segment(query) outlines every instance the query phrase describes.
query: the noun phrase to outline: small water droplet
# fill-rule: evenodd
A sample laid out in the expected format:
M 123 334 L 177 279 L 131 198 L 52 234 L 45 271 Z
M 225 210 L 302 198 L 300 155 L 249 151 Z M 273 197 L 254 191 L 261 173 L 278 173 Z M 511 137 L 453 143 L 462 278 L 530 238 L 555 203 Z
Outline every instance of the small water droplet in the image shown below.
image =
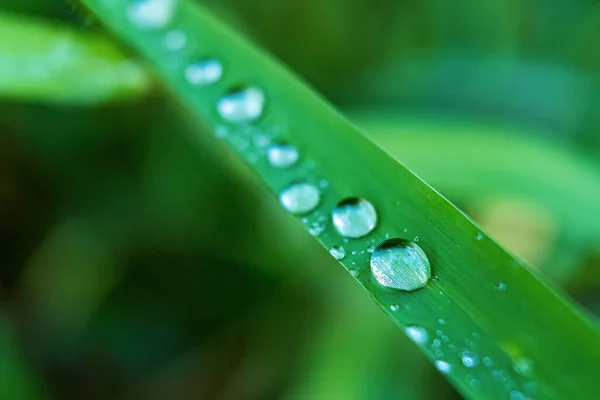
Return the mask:
M 533 373 L 534 369 L 533 362 L 531 359 L 525 357 L 521 357 L 514 361 L 513 366 L 514 370 L 520 375 L 526 377 L 531 377 Z
M 475 368 L 478 364 L 479 366 L 479 356 L 475 353 L 471 351 L 467 350 L 461 354 L 461 360 L 463 364 L 464 365 L 468 368 Z
M 270 165 L 276 168 L 285 168 L 289 167 L 293 165 L 297 162 L 299 158 L 299 154 L 296 148 L 286 143 L 278 143 L 270 146 L 267 150 L 267 158 Z
M 221 63 L 215 59 L 204 59 L 191 64 L 186 67 L 184 73 L 186 81 L 192 85 L 199 86 L 210 84 L 219 80 L 223 73 L 223 68 Z
M 477 379 L 473 378 L 469 379 L 469 384 L 472 388 L 477 390 L 481 388 L 481 384 L 480 383 Z
M 423 250 L 416 244 L 403 239 L 390 239 L 379 244 L 371 256 L 370 263 L 372 272 L 378 282 L 385 287 L 408 291 L 412 291 L 424 287 L 431 275 L 431 270 L 429 261 Z
M 442 338 L 442 341 L 447 342 L 449 342 L 449 337 L 445 335 L 444 335 L 440 338 Z
M 369 246 L 367 249 L 368 252 L 371 253 L 375 250 L 375 246 Z
M 235 123 L 248 123 L 257 120 L 263 113 L 265 102 L 265 95 L 261 89 L 254 87 L 239 87 L 230 91 L 218 101 L 217 109 L 221 117 L 227 121 Z
M 262 148 L 267 147 L 271 143 L 271 139 L 268 135 L 260 133 L 256 133 L 255 135 L 254 133 L 253 140 L 256 147 Z
M 329 181 L 325 179 L 321 179 L 319 182 L 319 186 L 321 189 L 325 189 L 329 187 Z
M 396 304 L 394 304 L 390 306 L 390 310 L 393 312 L 397 312 L 400 308 L 400 306 Z
M 371 203 L 364 199 L 355 197 L 346 199 L 339 203 L 332 212 L 332 218 L 334 225 L 339 233 L 343 236 L 353 238 L 358 238 L 363 237 L 370 233 L 375 227 L 377 223 L 377 214 L 375 209 Z
M 419 236 L 415 236 L 414 240 L 412 241 L 416 242 L 414 243 L 419 242 L 420 239 Z
M 357 270 L 352 268 L 348 270 L 350 274 L 354 277 L 358 277 L 359 273 Z
M 139 29 L 160 29 L 166 27 L 172 20 L 176 4 L 175 0 L 136 0 L 126 8 L 126 18 Z
M 331 255 L 338 260 L 342 260 L 345 258 L 346 252 L 345 254 L 345 249 L 341 246 L 334 246 L 329 249 Z
M 476 237 L 478 241 L 482 241 L 484 238 L 484 236 L 482 232 L 478 232 L 476 236 Z
M 439 320 L 437 320 L 440 325 L 444 325 L 446 322 L 444 319 L 440 318 L 437 319 Z
M 524 394 L 516 390 L 513 390 L 509 392 L 510 400 L 526 400 L 527 398 Z
M 436 335 L 441 337 L 443 334 L 444 333 L 440 330 L 436 330 Z
M 318 189 L 314 186 L 308 183 L 302 182 L 298 182 L 292 184 L 283 190 L 279 197 L 281 203 L 285 209 L 294 214 L 298 215 L 305 214 L 315 209 L 318 205 L 320 201 L 320 194 Z
M 441 346 L 441 341 L 437 338 L 433 340 L 432 344 L 432 348 L 440 348 Z
M 308 230 L 311 235 L 317 237 L 315 236 L 319 236 L 325 229 L 325 227 L 323 224 L 317 223 L 313 223 L 312 226 L 310 226 Z
M 166 48 L 171 51 L 177 51 L 183 49 L 186 45 L 188 39 L 186 33 L 180 30 L 172 30 L 167 33 L 164 38 L 164 43 Z
M 496 287 L 497 290 L 501 292 L 503 292 L 505 291 L 507 287 L 506 283 L 502 282 L 499 282 Z
M 484 357 L 483 359 L 483 363 L 486 367 L 490 367 L 494 365 L 493 360 L 489 357 Z
M 422 345 L 429 341 L 429 335 L 426 329 L 422 327 L 418 326 L 408 326 L 406 329 L 406 333 L 411 340 L 416 343 Z
M 444 361 L 440 360 L 436 360 L 438 361 L 435 361 L 435 367 L 443 374 L 447 374 L 451 372 L 452 368 L 452 366 L 448 363 Z

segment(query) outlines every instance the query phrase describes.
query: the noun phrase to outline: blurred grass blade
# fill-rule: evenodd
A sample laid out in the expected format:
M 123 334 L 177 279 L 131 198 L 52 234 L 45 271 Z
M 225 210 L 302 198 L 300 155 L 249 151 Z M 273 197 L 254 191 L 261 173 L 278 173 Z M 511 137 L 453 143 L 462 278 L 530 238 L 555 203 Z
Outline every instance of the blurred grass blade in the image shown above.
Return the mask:
M 0 98 L 15 99 L 23 101 L 72 103 L 77 104 L 83 103 L 87 104 L 138 98 L 146 94 L 150 88 L 151 80 L 142 68 L 119 52 L 112 43 L 105 38 L 97 35 L 84 33 L 42 20 L 32 19 L 0 13 Z
M 597 388 L 595 369 L 600 357 L 600 338 L 594 326 L 576 309 L 479 230 L 475 224 L 445 199 L 362 135 L 340 115 L 284 68 L 219 22 L 202 8 L 191 3 L 166 0 L 82 0 L 121 40 L 134 48 L 146 59 L 175 97 L 240 155 L 275 193 L 281 193 L 294 182 L 303 182 L 310 186 L 295 187 L 296 192 L 289 192 L 287 208 L 297 210 L 308 230 L 327 248 L 343 246 L 346 254 L 341 263 L 371 295 L 380 307 L 401 327 L 419 326 L 419 335 L 411 335 L 426 354 L 465 396 L 472 398 L 585 398 Z M 433 276 L 422 289 L 410 292 L 383 287 L 372 275 L 369 266 L 372 248 L 389 237 L 416 240 L 430 261 Z M 342 200 L 356 196 L 368 199 L 375 207 L 378 219 L 376 229 L 361 239 L 344 238 L 331 223 L 331 211 Z M 294 165 L 277 169 L 265 158 L 265 148 L 269 142 L 287 142 L 299 150 L 299 161 L 289 151 L 283 161 Z M 397 270 L 404 277 L 413 271 Z M 233 235 L 237 228 L 233 223 L 230 229 Z M 282 167 L 281 158 L 275 164 Z

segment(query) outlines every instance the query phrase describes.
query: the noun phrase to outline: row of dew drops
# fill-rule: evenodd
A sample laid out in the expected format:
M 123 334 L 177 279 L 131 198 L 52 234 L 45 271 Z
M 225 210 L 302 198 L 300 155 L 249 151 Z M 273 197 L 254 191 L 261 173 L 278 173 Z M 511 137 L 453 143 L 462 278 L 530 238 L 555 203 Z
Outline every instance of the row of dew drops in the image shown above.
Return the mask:
M 387 288 L 405 291 L 413 291 L 424 287 L 431 278 L 431 267 L 427 256 L 423 250 L 416 242 L 400 238 L 391 238 L 387 238 L 375 248 L 369 248 L 371 255 L 369 264 L 372 273 L 378 283 Z M 331 219 L 337 232 L 347 241 L 366 237 L 376 228 L 378 220 L 377 211 L 371 202 L 363 198 L 352 197 L 340 201 L 331 213 Z M 251 86 L 234 88 L 218 100 L 216 106 L 218 114 L 227 122 L 237 124 L 248 124 L 262 117 L 266 99 L 263 91 L 259 88 Z M 126 16 L 131 23 L 142 29 L 163 29 L 169 25 L 175 10 L 176 0 L 134 0 L 127 9 Z M 295 181 L 280 192 L 279 199 L 285 209 L 298 216 L 309 214 L 317 208 L 321 200 L 320 188 L 306 181 Z M 223 74 L 223 67 L 220 61 L 213 58 L 203 58 L 186 66 L 183 72 L 185 80 L 192 86 L 204 86 L 218 82 Z M 285 169 L 296 165 L 300 159 L 300 153 L 294 146 L 285 142 L 279 142 L 268 145 L 265 154 L 267 161 L 275 169 Z M 186 47 L 187 35 L 182 30 L 168 30 L 163 37 L 163 44 L 169 50 L 180 50 Z M 406 327 L 406 332 L 410 339 L 420 345 L 424 345 L 430 341 L 430 336 L 425 328 L 415 325 Z M 476 368 L 480 363 L 479 354 L 466 349 L 460 354 L 461 363 L 468 368 Z M 515 370 L 521 375 L 526 375 L 532 368 L 530 360 L 522 359 L 515 364 Z M 443 374 L 450 373 L 453 365 L 439 358 L 435 363 L 436 368 Z M 331 255 L 341 261 L 347 256 L 343 246 L 337 245 L 330 248 Z M 510 399 L 526 399 L 521 392 L 513 391 Z M 494 363 L 486 356 L 481 362 L 488 367 Z M 317 235 L 324 229 L 313 227 L 308 230 Z M 496 290 L 503 291 L 507 289 L 505 283 L 499 283 Z M 390 306 L 391 312 L 396 312 L 401 308 L 395 304 Z M 358 273 L 354 268 L 348 271 L 357 278 Z M 483 240 L 483 234 L 477 233 L 477 240 Z M 436 338 L 433 342 L 433 348 L 440 341 Z M 471 385 L 476 387 L 477 381 L 472 379 Z

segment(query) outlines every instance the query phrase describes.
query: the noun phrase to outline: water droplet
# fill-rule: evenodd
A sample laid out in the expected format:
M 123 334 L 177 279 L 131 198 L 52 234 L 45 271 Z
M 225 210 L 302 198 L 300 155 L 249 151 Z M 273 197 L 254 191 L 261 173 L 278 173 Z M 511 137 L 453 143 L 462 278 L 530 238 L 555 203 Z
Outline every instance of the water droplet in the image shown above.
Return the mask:
M 285 189 L 283 191 L 280 195 L 280 201 L 286 210 L 297 215 L 305 214 L 315 209 L 318 205 L 320 201 L 320 194 L 318 189 L 313 185 L 303 182 L 298 182 L 292 184 Z
M 476 236 L 476 237 L 478 241 L 482 241 L 484 238 L 484 236 L 482 232 L 478 232 Z
M 520 375 L 526 377 L 531 377 L 534 369 L 533 362 L 531 359 L 525 357 L 521 357 L 514 361 L 513 366 L 514 370 Z
M 444 335 L 440 338 L 442 338 L 442 341 L 447 342 L 449 342 L 449 337 L 445 335 Z
M 342 260 L 345 258 L 346 252 L 345 254 L 345 249 L 341 246 L 334 246 L 329 249 L 331 255 L 338 260 Z
M 425 328 L 418 326 L 408 326 L 406 329 L 406 333 L 411 340 L 416 343 L 422 345 L 429 341 L 429 335 Z
M 468 368 L 475 368 L 479 363 L 479 356 L 475 353 L 471 351 L 467 350 L 461 354 L 461 360 L 463 364 L 464 365 Z
M 441 341 L 437 338 L 433 340 L 432 344 L 432 348 L 440 348 L 441 346 Z
M 129 21 L 137 27 L 141 29 L 161 29 L 168 25 L 172 20 L 176 4 L 175 0 L 136 0 L 126 8 L 126 16 Z
M 256 147 L 262 148 L 266 147 L 271 143 L 271 139 L 268 135 L 260 133 L 256 133 L 253 137 L 253 141 Z
M 334 225 L 339 233 L 343 236 L 353 238 L 358 238 L 363 237 L 370 233 L 375 228 L 377 221 L 377 214 L 375 209 L 369 201 L 361 198 L 348 198 L 339 203 L 332 212 L 332 217 Z
M 481 384 L 480 383 L 477 379 L 473 378 L 469 379 L 469 384 L 472 388 L 477 390 L 481 388 Z
M 187 37 L 186 33 L 180 30 L 172 30 L 165 35 L 164 42 L 166 48 L 171 51 L 176 51 L 180 50 L 184 48 L 187 42 Z
M 371 253 L 375 250 L 375 246 L 369 246 L 367 249 L 368 252 Z
M 440 360 L 436 360 L 438 361 L 435 361 L 435 367 L 443 374 L 447 374 L 451 372 L 452 366 L 448 363 L 444 361 Z
M 370 264 L 372 272 L 378 282 L 382 285 L 391 288 L 407 291 L 412 291 L 424 287 L 431 275 L 431 270 L 429 261 L 423 250 L 416 244 L 403 239 L 390 239 L 381 243 L 371 255 Z
M 348 270 L 350 274 L 354 277 L 358 277 L 359 273 L 356 269 L 350 269 Z
M 397 312 L 399 310 L 400 306 L 396 304 L 390 306 L 390 310 L 393 312 Z
M 493 360 L 489 357 L 484 357 L 483 359 L 483 363 L 486 367 L 490 367 L 494 365 Z
M 217 109 L 221 117 L 229 122 L 238 123 L 248 123 L 256 120 L 262 115 L 265 103 L 265 96 L 262 90 L 255 87 L 240 87 L 232 90 L 218 101 Z
M 510 400 L 526 400 L 527 398 L 524 394 L 518 391 L 514 390 L 513 390 L 509 392 Z
M 286 143 L 278 143 L 270 146 L 267 150 L 267 158 L 271 166 L 278 168 L 285 168 L 289 167 L 293 165 L 297 162 L 299 158 L 299 154 L 296 148 Z
M 325 225 L 317 222 L 315 223 L 313 223 L 312 226 L 310 226 L 308 230 L 311 235 L 314 236 L 319 236 L 325 229 Z
M 223 68 L 221 63 L 215 59 L 203 59 L 187 66 L 184 72 L 185 77 L 187 82 L 193 85 L 200 86 L 213 83 L 219 80 L 223 73 Z
M 497 290 L 501 292 L 503 292 L 505 291 L 507 287 L 506 283 L 502 282 L 499 282 L 496 287 Z
M 419 236 L 415 236 L 414 240 L 415 244 L 417 241 L 418 243 L 420 239 Z
M 444 319 L 440 318 L 437 319 L 439 320 L 437 320 L 440 325 L 444 325 L 446 322 Z

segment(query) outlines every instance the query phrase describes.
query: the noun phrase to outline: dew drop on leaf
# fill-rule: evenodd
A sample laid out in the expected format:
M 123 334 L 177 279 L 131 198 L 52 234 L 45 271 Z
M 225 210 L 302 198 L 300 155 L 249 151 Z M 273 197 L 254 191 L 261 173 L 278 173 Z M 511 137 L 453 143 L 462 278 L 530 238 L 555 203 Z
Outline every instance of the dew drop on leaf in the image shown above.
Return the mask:
M 426 329 L 422 327 L 418 326 L 410 326 L 406 328 L 406 333 L 411 340 L 416 343 L 422 345 L 428 342 L 429 340 L 429 335 Z
M 292 184 L 283 190 L 279 196 L 281 204 L 283 205 L 285 209 L 294 214 L 298 215 L 305 214 L 315 209 L 318 205 L 320 201 L 320 194 L 318 189 L 314 186 L 308 183 L 302 182 L 298 182 Z
M 176 4 L 175 0 L 136 0 L 126 8 L 126 16 L 129 21 L 139 29 L 160 29 L 166 27 L 172 20 Z
M 331 255 L 338 260 L 342 260 L 345 258 L 346 252 L 345 254 L 345 249 L 341 246 L 334 246 L 329 249 Z
M 187 66 L 184 73 L 186 81 L 192 85 L 199 86 L 210 84 L 216 82 L 221 78 L 223 71 L 222 65 L 218 60 L 212 59 L 202 59 Z
M 407 291 L 411 291 L 416 290 L 425 286 L 431 276 L 431 269 L 429 261 L 423 250 L 415 243 L 402 239 L 390 239 L 379 244 L 371 256 L 370 262 L 371 270 L 377 281 L 385 287 Z
M 501 292 L 507 291 L 506 290 L 507 286 L 506 283 L 502 282 L 499 282 L 496 287 L 497 290 Z
M 219 115 L 225 120 L 232 123 L 249 123 L 258 119 L 263 113 L 265 102 L 265 96 L 262 90 L 255 87 L 239 87 L 230 91 L 218 101 L 217 108 Z
M 296 148 L 286 143 L 278 143 L 270 146 L 267 150 L 267 159 L 270 165 L 276 168 L 285 168 L 289 167 L 293 165 L 297 162 L 299 158 L 299 154 Z
M 353 238 L 359 238 L 368 235 L 375 227 L 377 223 L 377 213 L 373 205 L 365 199 L 355 197 L 343 200 L 335 207 L 332 213 L 332 219 L 335 227 L 342 236 Z
M 180 50 L 184 48 L 187 42 L 187 36 L 184 31 L 178 30 L 172 30 L 167 33 L 164 38 L 164 42 L 166 49 L 172 51 L 176 51 Z
M 400 308 L 400 306 L 396 304 L 394 304 L 390 306 L 390 310 L 393 312 L 397 312 Z
M 461 355 L 461 360 L 463 364 L 465 367 L 470 368 L 474 368 L 479 365 L 479 356 L 475 353 L 471 351 L 467 350 L 465 350 Z
M 435 367 L 443 374 L 447 374 L 451 372 L 452 368 L 452 366 L 448 363 L 444 361 L 440 360 L 436 360 L 438 361 L 435 361 Z

